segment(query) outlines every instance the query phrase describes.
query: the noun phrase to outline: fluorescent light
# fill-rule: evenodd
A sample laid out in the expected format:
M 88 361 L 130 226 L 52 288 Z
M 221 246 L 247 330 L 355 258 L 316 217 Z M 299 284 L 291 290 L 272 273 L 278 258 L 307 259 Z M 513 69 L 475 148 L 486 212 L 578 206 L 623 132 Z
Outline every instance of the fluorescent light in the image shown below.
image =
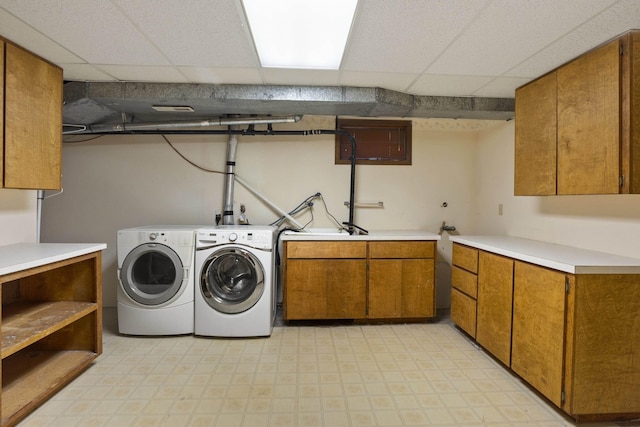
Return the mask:
M 338 69 L 340 65 L 355 12 L 357 0 L 243 0 L 244 7 L 262 67 L 324 69 Z

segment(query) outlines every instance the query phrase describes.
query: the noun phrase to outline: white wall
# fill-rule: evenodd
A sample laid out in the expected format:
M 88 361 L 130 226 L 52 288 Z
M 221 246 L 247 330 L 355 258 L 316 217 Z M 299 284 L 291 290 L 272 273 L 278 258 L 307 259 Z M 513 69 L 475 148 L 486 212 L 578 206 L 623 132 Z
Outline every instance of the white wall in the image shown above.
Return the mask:
M 32 243 L 36 241 L 37 229 L 37 191 L 28 190 L 0 189 L 0 245 L 5 245 L 17 243 Z
M 161 136 L 133 136 L 120 135 L 102 137 L 91 141 L 65 144 L 63 148 L 63 194 L 44 201 L 42 238 L 43 242 L 106 242 L 108 247 L 103 256 L 103 289 L 105 306 L 116 306 L 116 234 L 118 229 L 141 225 L 164 224 L 212 224 L 216 210 L 223 207 L 223 176 L 202 171 L 188 164 L 175 153 Z M 475 189 L 476 140 L 478 129 L 495 126 L 495 122 L 417 119 L 413 123 L 413 166 L 358 166 L 356 177 L 356 201 L 384 201 L 384 209 L 356 209 L 355 223 L 367 229 L 415 229 L 438 232 L 443 221 L 456 226 L 463 233 L 473 232 Z M 289 212 L 310 194 L 321 192 L 330 212 L 340 221 L 348 220 L 348 211 L 344 204 L 349 198 L 349 165 L 334 165 L 334 137 L 329 135 L 301 137 L 283 136 L 239 137 L 236 173 L 279 207 Z M 174 136 L 168 137 L 179 151 L 196 163 L 207 168 L 224 171 L 226 157 L 227 136 Z M 280 216 L 236 183 L 234 201 L 246 204 L 248 219 L 254 224 L 269 224 Z M 438 307 L 449 306 L 449 285 L 450 244 L 445 236 L 438 246 Z M 274 129 L 334 129 L 335 117 L 311 116 L 294 125 L 274 125 Z M 315 201 L 312 227 L 328 227 L 332 225 L 320 201 Z M 304 225 L 312 217 L 307 213 L 296 218 Z M 449 207 L 440 207 L 446 201 Z
M 416 229 L 438 232 L 442 221 L 456 226 L 460 234 L 506 234 L 640 258 L 640 195 L 529 197 L 513 197 L 513 168 L 514 122 L 415 119 L 413 125 L 413 166 L 358 166 L 356 199 L 362 201 L 384 201 L 385 209 L 357 209 L 355 219 L 362 227 L 373 229 Z M 210 224 L 223 201 L 223 176 L 200 171 L 182 160 L 159 135 L 151 136 L 106 136 L 92 141 L 63 145 L 63 194 L 44 201 L 42 235 L 43 242 L 104 242 L 108 244 L 103 260 L 104 298 L 105 307 L 116 304 L 116 233 L 119 228 L 155 224 Z M 331 213 L 341 221 L 349 218 L 344 202 L 349 196 L 349 166 L 334 165 L 334 139 L 330 136 L 305 137 L 240 137 L 236 172 L 281 208 L 289 211 L 310 194 L 321 191 Z M 0 244 L 36 241 L 36 192 L 4 189 L 0 191 Z M 226 136 L 170 136 L 176 148 L 190 159 L 207 168 L 223 170 L 226 158 Z M 451 245 L 446 232 L 438 245 L 437 283 L 438 307 L 446 307 L 449 303 Z M 248 217 L 255 224 L 269 223 L 279 216 L 243 188 L 235 185 L 235 201 L 246 204 Z M 302 122 L 286 129 L 333 129 L 334 117 L 304 117 Z M 331 223 L 320 202 L 315 202 L 313 227 L 330 227 Z M 297 218 L 303 224 L 311 218 L 306 214 Z M 503 216 L 497 215 L 500 203 L 503 207 Z
M 478 185 L 476 203 L 476 230 L 483 234 L 504 234 L 567 245 L 633 257 L 640 258 L 640 195 L 614 195 L 531 197 L 513 196 L 514 134 L 514 122 L 510 121 L 481 131 L 478 135 L 477 179 Z M 498 215 L 498 204 L 503 204 L 503 216 Z

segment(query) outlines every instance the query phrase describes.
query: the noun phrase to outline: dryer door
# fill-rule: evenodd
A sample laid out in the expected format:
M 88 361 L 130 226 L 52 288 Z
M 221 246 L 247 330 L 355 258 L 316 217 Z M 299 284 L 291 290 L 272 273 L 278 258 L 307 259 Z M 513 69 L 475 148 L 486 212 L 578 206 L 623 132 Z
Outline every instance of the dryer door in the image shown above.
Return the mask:
M 180 293 L 184 275 L 182 262 L 176 252 L 169 247 L 161 244 L 147 243 L 139 246 L 132 250 L 124 259 L 120 273 L 120 282 L 126 293 L 136 302 L 146 305 L 160 305 L 170 300 L 175 296 Z
M 256 256 L 249 252 L 240 248 L 225 248 L 211 254 L 204 263 L 201 271 L 200 282 L 200 287 L 204 300 L 213 308 L 220 312 L 231 314 L 239 313 L 247 310 L 257 303 L 264 291 L 264 269 Z

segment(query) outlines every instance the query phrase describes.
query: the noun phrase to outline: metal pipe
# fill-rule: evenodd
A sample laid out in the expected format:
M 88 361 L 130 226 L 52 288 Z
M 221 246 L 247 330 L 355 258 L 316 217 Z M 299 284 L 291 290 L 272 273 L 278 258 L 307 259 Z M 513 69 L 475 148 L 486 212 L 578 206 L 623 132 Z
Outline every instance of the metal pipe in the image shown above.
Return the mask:
M 37 210 L 36 229 L 36 243 L 41 243 L 41 236 L 42 214 L 42 203 L 44 199 L 44 190 L 37 190 L 37 207 L 36 212 Z
M 349 219 L 347 224 L 349 233 L 352 234 L 355 232 L 354 221 L 355 189 L 356 155 L 356 140 L 349 132 L 341 130 L 275 130 L 269 129 L 264 131 L 252 129 L 243 130 L 233 129 L 231 127 L 227 130 L 212 129 L 208 130 L 195 130 L 191 129 L 183 130 L 171 130 L 163 131 L 143 129 L 137 130 L 129 129 L 121 131 L 107 130 L 96 132 L 90 129 L 91 133 L 114 134 L 194 134 L 223 135 L 221 134 L 234 135 L 244 135 L 248 136 L 263 135 L 298 135 L 302 136 L 326 134 L 339 135 L 347 137 L 351 143 L 351 152 L 350 163 L 351 167 L 350 176 Z M 296 118 L 302 116 L 293 116 Z
M 165 122 L 129 123 L 101 124 L 87 125 L 85 131 L 75 130 L 69 133 L 75 134 L 92 133 L 124 133 L 138 130 L 153 131 L 185 129 L 220 126 L 243 125 L 283 123 L 294 123 L 299 121 L 302 117 L 300 114 L 295 116 L 279 117 L 258 117 L 252 118 L 248 117 L 244 118 L 221 118 L 202 120 Z
M 225 188 L 222 218 L 222 225 L 233 225 L 234 221 L 233 214 L 234 216 L 233 208 L 234 184 L 235 164 L 238 138 L 236 134 L 230 134 L 227 149 L 227 156 L 224 188 Z M 236 125 L 228 127 L 232 130 L 238 130 Z
M 303 226 L 292 217 L 286 211 L 282 210 L 251 186 L 245 181 L 236 175 L 234 175 L 235 180 L 256 196 L 271 208 L 273 209 L 282 215 L 287 219 L 294 225 L 300 229 L 303 229 Z

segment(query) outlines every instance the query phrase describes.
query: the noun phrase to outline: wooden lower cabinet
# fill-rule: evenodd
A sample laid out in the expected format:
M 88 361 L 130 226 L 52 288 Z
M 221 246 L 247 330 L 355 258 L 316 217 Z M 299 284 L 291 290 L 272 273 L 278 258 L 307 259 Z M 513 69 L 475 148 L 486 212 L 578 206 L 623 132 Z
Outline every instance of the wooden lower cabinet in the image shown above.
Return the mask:
M 0 395 L 1 423 L 2 427 L 15 425 L 88 367 L 95 358 L 102 353 L 102 321 L 101 252 L 96 252 L 0 276 L 0 289 L 2 296 L 2 320 L 0 326 L 2 333 L 1 353 L 2 359 L 2 386 Z
M 473 338 L 476 338 L 477 310 L 477 294 L 478 250 L 454 242 L 452 249 L 452 267 L 451 286 L 452 284 L 450 315 L 451 320 Z
M 564 385 L 566 398 L 562 408 L 570 414 L 585 418 L 592 414 L 632 414 L 632 418 L 640 418 L 640 321 L 638 316 L 640 312 L 640 275 L 580 275 L 570 278 L 566 314 L 566 329 Z
M 505 257 L 486 252 L 479 251 L 478 280 L 476 341 L 490 352 L 506 365 L 510 365 L 511 352 L 513 276 L 513 260 Z
M 435 242 L 428 241 L 285 241 L 283 246 L 284 296 L 283 312 L 285 320 L 368 319 L 402 319 L 435 317 Z
M 369 271 L 369 280 L 368 317 L 376 319 L 389 318 L 422 318 L 435 316 L 434 283 L 433 279 L 434 275 L 435 264 L 433 259 L 376 259 L 370 260 Z
M 331 259 L 309 260 L 291 259 L 287 263 L 286 320 L 315 319 L 360 319 L 366 317 L 366 259 Z
M 479 250 L 478 269 L 477 302 L 464 289 L 455 265 L 452 275 L 452 320 L 462 329 L 470 333 L 477 310 L 476 341 L 556 406 L 578 421 L 640 418 L 640 320 L 640 274 L 570 274 Z
M 450 317 L 453 322 L 466 332 L 474 339 L 476 335 L 477 303 L 476 300 L 461 292 L 455 288 L 452 288 L 451 299 Z
M 560 408 L 562 404 L 565 328 L 565 273 L 559 272 L 517 261 L 515 265 L 513 299 L 513 331 L 511 369 L 519 375 Z

